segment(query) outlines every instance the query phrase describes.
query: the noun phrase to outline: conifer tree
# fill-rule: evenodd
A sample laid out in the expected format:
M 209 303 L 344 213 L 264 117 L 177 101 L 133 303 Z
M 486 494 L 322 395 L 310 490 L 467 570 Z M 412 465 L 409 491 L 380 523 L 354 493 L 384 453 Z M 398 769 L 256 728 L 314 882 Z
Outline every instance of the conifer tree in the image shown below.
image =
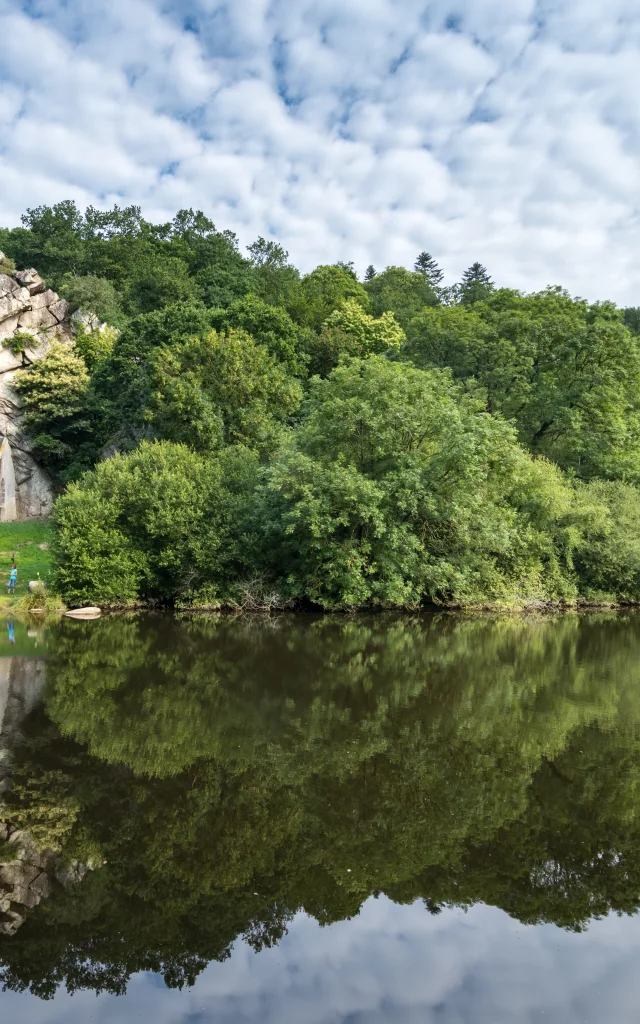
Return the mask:
M 470 305 L 474 303 L 485 299 L 494 288 L 494 284 L 486 268 L 478 262 L 474 262 L 463 274 L 461 285 L 461 302 L 466 305 Z
M 437 288 L 443 280 L 444 274 L 431 254 L 423 250 L 416 259 L 414 266 L 415 271 L 423 274 L 427 277 L 432 287 Z
M 365 276 L 364 278 L 365 282 L 371 281 L 375 277 L 377 273 L 374 266 L 371 263 L 367 268 L 365 272 Z

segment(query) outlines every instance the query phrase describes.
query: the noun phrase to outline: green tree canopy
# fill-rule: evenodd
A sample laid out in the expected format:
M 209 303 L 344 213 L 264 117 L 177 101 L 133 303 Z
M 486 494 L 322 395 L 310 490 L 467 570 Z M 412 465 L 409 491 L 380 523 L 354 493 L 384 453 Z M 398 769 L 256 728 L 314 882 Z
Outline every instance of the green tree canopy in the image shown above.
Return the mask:
M 27 371 L 13 380 L 11 386 L 18 395 L 24 410 L 24 424 L 36 454 L 50 472 L 57 474 L 66 470 L 72 474 L 74 462 L 82 465 L 86 456 L 84 449 L 88 449 L 88 457 L 95 456 L 95 448 L 92 439 L 91 413 L 88 405 L 89 387 L 89 376 L 84 359 L 60 343 L 53 343 L 46 357 L 33 363 Z
M 366 313 L 361 304 L 352 298 L 345 300 L 339 308 L 333 311 L 326 320 L 320 333 L 307 340 L 307 345 L 309 352 L 309 373 L 325 376 L 344 356 L 354 356 L 365 357 L 371 354 L 399 350 L 401 344 L 405 339 L 404 333 L 391 312 L 387 312 L 376 318 Z
M 364 288 L 358 281 L 353 271 L 343 265 L 327 265 L 318 267 L 302 279 L 301 285 L 300 306 L 297 316 L 298 321 L 319 331 L 329 315 L 341 306 L 346 299 L 354 299 L 363 309 L 368 310 L 369 303 L 367 294 Z
M 178 345 L 157 347 L 150 357 L 149 364 L 152 389 L 145 417 L 162 438 L 184 441 L 200 451 L 215 446 L 216 439 L 222 436 L 227 443 L 242 443 L 266 454 L 278 446 L 283 427 L 299 408 L 302 397 L 301 386 L 271 354 L 268 349 L 243 331 L 233 329 L 223 336 L 213 331 L 202 337 L 193 336 Z
M 372 314 L 378 317 L 387 312 L 391 312 L 403 328 L 426 307 L 435 306 L 439 300 L 433 284 L 428 276 L 421 271 L 411 272 L 402 267 L 391 267 L 376 275 L 365 285 L 370 301 Z
M 253 277 L 255 294 L 269 305 L 282 306 L 292 313 L 300 310 L 300 273 L 289 261 L 289 254 L 278 243 L 259 237 L 255 243 L 248 247 L 254 272 Z
M 583 477 L 599 476 L 639 480 L 638 399 L 640 392 L 640 348 L 624 325 L 621 312 L 609 303 L 588 304 L 554 288 L 528 297 L 502 288 L 469 309 L 463 306 L 425 310 L 409 325 L 407 354 L 418 365 L 450 366 L 457 378 L 474 377 L 487 390 L 488 408 L 516 422 L 520 438 L 535 454 L 542 454 Z
M 572 494 L 552 466 L 534 465 L 516 445 L 509 426 L 481 412 L 478 401 L 457 391 L 445 371 L 421 371 L 374 356 L 341 364 L 326 380 L 312 379 L 304 419 L 270 470 L 271 520 L 281 535 L 274 547 L 292 593 L 331 608 L 370 605 L 418 605 L 424 600 L 464 600 L 491 593 L 497 598 L 521 587 L 544 594 L 557 589 L 570 593 L 573 586 L 558 569 L 554 541 L 543 543 L 536 530 L 555 532 L 551 522 L 561 522 L 571 509 Z
M 123 320 L 121 298 L 112 282 L 106 279 L 92 275 L 79 276 L 67 275 L 61 287 L 61 293 L 68 301 L 72 312 L 79 310 L 104 322 L 118 326 L 123 326 Z
M 247 296 L 231 304 L 228 309 L 211 314 L 212 325 L 220 332 L 231 328 L 240 329 L 251 335 L 256 342 L 266 346 L 272 356 L 285 365 L 293 374 L 304 375 L 304 359 L 299 351 L 300 331 L 284 308 L 267 304 L 253 294 Z

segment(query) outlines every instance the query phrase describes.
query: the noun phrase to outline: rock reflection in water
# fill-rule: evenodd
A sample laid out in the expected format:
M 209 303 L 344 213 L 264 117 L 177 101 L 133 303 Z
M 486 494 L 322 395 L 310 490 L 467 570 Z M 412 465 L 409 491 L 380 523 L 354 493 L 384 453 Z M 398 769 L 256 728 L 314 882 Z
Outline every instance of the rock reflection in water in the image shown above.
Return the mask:
M 0 935 L 13 935 L 24 921 L 27 910 L 37 905 L 42 898 L 50 894 L 49 872 L 55 858 L 50 851 L 40 850 L 22 830 L 0 820 Z M 19 742 L 21 723 L 39 701 L 44 684 L 44 659 L 16 656 L 12 657 L 0 657 L 0 794 L 11 790 L 11 752 Z M 15 626 L 11 622 L 10 642 L 15 643 Z
M 383 893 L 398 903 L 423 899 L 426 912 L 481 902 L 499 907 L 524 923 L 550 922 L 575 931 L 612 910 L 634 914 L 640 902 L 640 825 L 636 808 L 640 776 L 640 615 L 605 614 L 540 618 L 282 618 L 274 621 L 132 615 L 89 623 L 63 622 L 51 635 L 45 703 L 22 722 L 23 741 L 15 748 L 6 816 L 41 848 L 56 849 L 60 864 L 102 864 L 76 887 L 56 883 L 15 935 L 0 940 L 1 977 L 8 987 L 50 997 L 59 985 L 122 993 L 134 971 L 159 971 L 171 987 L 191 983 L 210 960 L 224 960 L 238 935 L 256 949 L 277 943 L 300 908 L 324 924 L 352 917 L 370 895 Z

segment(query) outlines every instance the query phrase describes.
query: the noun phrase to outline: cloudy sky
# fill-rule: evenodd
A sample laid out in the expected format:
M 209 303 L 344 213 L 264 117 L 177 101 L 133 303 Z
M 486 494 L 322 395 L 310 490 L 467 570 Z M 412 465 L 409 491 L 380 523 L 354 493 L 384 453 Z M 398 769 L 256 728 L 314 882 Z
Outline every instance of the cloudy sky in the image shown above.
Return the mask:
M 353 259 L 358 269 L 395 263 L 410 266 L 421 248 L 435 253 L 451 282 L 476 258 L 485 263 L 498 283 L 529 289 L 560 282 L 575 294 L 640 305 L 638 246 L 640 195 L 640 0 L 325 0 L 0 0 L 0 224 L 15 225 L 25 207 L 72 197 L 81 205 L 136 202 L 150 219 L 167 219 L 178 207 L 201 207 L 221 227 L 235 229 L 244 247 L 260 234 L 280 240 L 304 271 L 319 263 Z
M 639 919 L 611 917 L 592 924 L 587 932 L 576 936 L 552 926 L 525 927 L 498 910 L 478 905 L 467 912 L 451 909 L 434 918 L 419 904 L 398 907 L 385 898 L 368 900 L 357 918 L 322 928 L 300 913 L 282 943 L 257 955 L 240 941 L 228 961 L 210 964 L 192 990 L 168 991 L 159 977 L 139 975 L 131 981 L 125 999 L 82 992 L 70 997 L 63 990 L 49 1003 L 24 994 L 0 993 L 1 1019 L 30 1024 L 138 1024 L 142 1020 L 163 1024 L 434 1024 L 605 1024 L 637 1024 L 640 983 L 637 967 L 640 950 Z

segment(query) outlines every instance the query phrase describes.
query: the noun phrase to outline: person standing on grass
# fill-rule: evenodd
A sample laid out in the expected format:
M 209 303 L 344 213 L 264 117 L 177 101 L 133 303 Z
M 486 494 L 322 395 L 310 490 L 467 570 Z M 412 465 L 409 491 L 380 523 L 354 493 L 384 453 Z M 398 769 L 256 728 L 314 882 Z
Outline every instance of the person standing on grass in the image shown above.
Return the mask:
M 14 560 L 10 573 L 8 584 L 8 593 L 15 593 L 16 586 L 17 582 L 17 568 Z

